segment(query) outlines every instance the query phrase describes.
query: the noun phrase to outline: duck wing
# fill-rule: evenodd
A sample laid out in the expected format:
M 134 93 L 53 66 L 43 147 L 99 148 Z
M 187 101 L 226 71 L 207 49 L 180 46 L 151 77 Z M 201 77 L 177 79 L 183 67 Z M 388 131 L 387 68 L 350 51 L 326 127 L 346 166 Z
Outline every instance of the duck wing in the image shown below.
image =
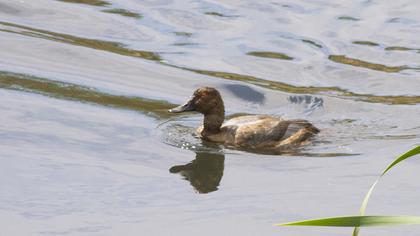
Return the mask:
M 319 132 L 320 131 L 307 121 L 305 120 L 284 120 L 280 118 L 268 116 L 246 116 L 234 118 L 225 123 L 230 126 L 230 130 L 234 130 L 234 141 L 236 146 L 258 148 L 275 146 L 284 141 L 288 142 L 292 140 L 297 140 L 301 141 Z
M 237 117 L 227 121 L 223 126 L 224 132 L 232 134 L 233 144 L 236 146 L 248 147 L 252 147 L 256 148 L 268 145 L 268 146 L 273 145 L 272 143 L 281 139 L 287 129 L 288 123 L 284 120 L 274 117 L 261 115 L 259 116 L 245 116 Z

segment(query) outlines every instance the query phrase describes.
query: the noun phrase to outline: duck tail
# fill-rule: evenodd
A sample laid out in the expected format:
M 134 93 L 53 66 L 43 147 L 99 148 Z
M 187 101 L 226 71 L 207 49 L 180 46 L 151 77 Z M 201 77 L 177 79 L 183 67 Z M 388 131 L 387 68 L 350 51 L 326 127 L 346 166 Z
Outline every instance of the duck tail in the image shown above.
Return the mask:
M 290 134 L 286 136 L 286 138 L 276 145 L 276 149 L 282 150 L 299 146 L 303 144 L 309 139 L 321 131 L 306 120 L 290 120 L 289 127 L 287 128 L 291 128 L 290 133 Z
M 299 119 L 295 119 L 290 121 L 291 124 L 295 124 L 306 130 L 308 132 L 313 133 L 311 134 L 316 134 L 320 132 L 321 131 L 309 122 L 307 120 Z
M 310 132 L 314 134 L 318 134 L 320 131 L 320 130 L 311 124 L 308 128 L 307 126 L 306 129 Z

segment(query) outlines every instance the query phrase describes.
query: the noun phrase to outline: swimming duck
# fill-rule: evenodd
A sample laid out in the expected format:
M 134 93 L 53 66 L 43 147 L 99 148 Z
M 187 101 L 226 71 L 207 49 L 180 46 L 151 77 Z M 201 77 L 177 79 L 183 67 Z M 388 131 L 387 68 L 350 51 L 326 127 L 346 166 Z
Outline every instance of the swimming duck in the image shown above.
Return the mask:
M 224 104 L 220 94 L 215 88 L 209 87 L 203 87 L 196 90 L 190 100 L 184 104 L 169 110 L 169 112 L 176 113 L 191 111 L 195 111 L 204 115 L 204 122 L 197 130 L 197 134 L 201 139 L 241 148 L 254 149 L 278 150 L 300 145 L 319 132 L 319 130 L 306 120 L 287 120 L 277 117 L 266 115 L 248 115 L 236 117 L 226 121 L 224 115 L 225 115 Z

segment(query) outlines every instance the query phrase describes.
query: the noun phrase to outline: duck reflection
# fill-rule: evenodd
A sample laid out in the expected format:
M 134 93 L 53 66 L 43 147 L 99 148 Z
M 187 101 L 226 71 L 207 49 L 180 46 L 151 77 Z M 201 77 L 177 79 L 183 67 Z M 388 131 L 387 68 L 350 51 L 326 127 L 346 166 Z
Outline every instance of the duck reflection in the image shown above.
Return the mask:
M 178 173 L 182 175 L 184 179 L 189 181 L 194 188 L 200 193 L 209 193 L 217 190 L 223 175 L 224 165 L 224 154 L 219 153 L 197 152 L 194 160 L 187 164 L 183 165 L 177 165 L 170 168 L 169 171 L 172 173 Z

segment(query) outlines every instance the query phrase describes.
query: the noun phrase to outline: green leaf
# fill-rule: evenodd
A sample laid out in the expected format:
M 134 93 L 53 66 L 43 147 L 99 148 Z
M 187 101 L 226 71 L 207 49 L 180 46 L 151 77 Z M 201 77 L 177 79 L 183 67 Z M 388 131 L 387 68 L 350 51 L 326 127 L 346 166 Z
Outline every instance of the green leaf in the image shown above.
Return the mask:
M 420 154 L 420 145 L 419 145 L 403 154 L 398 157 L 386 168 L 370 188 L 367 193 L 362 203 L 360 210 L 360 216 L 350 216 L 327 218 L 316 219 L 301 221 L 277 224 L 274 226 L 319 226 L 342 227 L 355 227 L 353 232 L 353 236 L 358 236 L 359 231 L 359 227 L 382 226 L 391 225 L 416 224 L 420 224 L 420 216 L 364 216 L 367 206 L 370 197 L 375 187 L 381 178 L 383 176 L 396 165 L 406 159 L 415 155 Z
M 390 164 L 382 173 L 374 183 L 368 191 L 362 203 L 360 210 L 360 214 L 362 217 L 365 213 L 369 199 L 372 194 L 374 188 L 381 178 L 383 176 L 392 168 L 399 163 L 404 160 L 415 155 L 420 154 L 420 145 L 412 149 L 401 155 Z M 359 232 L 359 228 L 357 227 L 356 227 L 353 232 L 353 236 L 358 236 Z
M 420 224 L 420 216 L 344 216 L 342 217 L 326 218 L 309 220 L 277 224 L 274 226 L 318 226 L 341 227 L 367 227 L 378 226 L 401 225 L 416 224 Z
M 400 162 L 406 159 L 415 155 L 420 154 L 420 145 L 412 149 L 398 157 L 395 161 L 390 164 L 381 175 L 382 176 L 387 172 L 394 166 Z

